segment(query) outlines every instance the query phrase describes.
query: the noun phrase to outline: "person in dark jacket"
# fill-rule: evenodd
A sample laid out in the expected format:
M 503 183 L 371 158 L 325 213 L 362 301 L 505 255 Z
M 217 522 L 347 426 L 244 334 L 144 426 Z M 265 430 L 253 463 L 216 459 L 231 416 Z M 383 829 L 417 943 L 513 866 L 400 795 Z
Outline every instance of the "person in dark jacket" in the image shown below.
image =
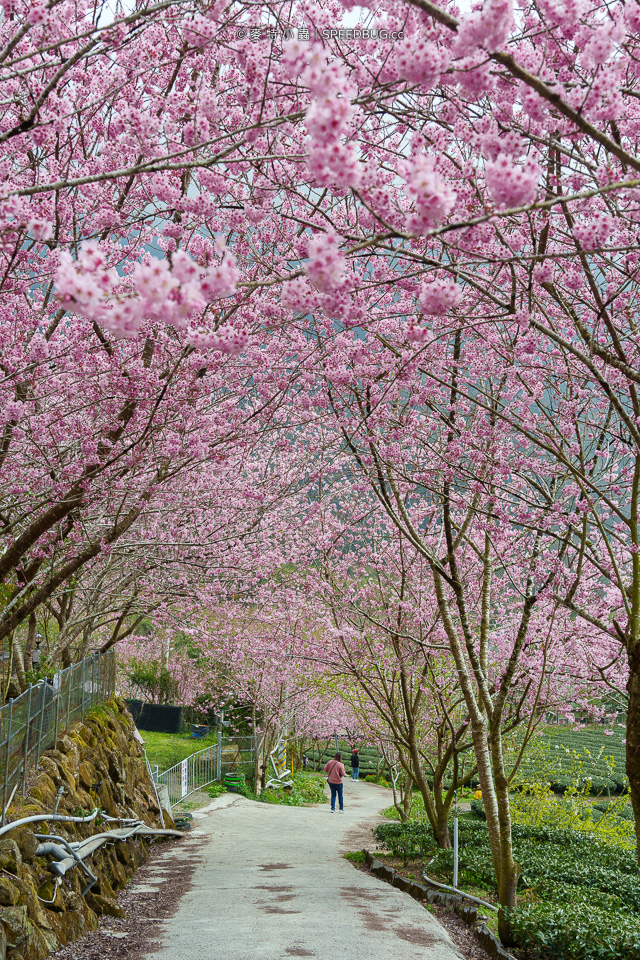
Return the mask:
M 351 756 L 352 776 L 352 781 L 357 781 L 359 778 L 359 756 L 357 747 L 353 749 Z

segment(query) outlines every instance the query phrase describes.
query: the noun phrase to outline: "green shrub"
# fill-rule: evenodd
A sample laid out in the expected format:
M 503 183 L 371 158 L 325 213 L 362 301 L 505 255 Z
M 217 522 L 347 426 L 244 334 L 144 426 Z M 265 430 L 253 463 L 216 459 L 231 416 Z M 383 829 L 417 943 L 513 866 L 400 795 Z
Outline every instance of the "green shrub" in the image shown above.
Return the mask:
M 528 826 L 545 826 L 588 834 L 618 846 L 631 850 L 635 848 L 636 843 L 633 817 L 623 813 L 628 807 L 626 798 L 617 798 L 613 801 L 593 803 L 587 798 L 587 791 L 580 793 L 573 787 L 562 797 L 556 796 L 547 784 L 531 784 L 511 796 L 512 823 Z M 480 814 L 479 808 L 472 808 Z
M 304 772 L 299 772 L 293 775 L 293 788 L 289 790 L 269 788 L 263 791 L 258 799 L 267 803 L 297 806 L 309 803 L 323 803 L 327 800 L 324 790 L 324 778 L 316 777 Z
M 253 800 L 257 800 L 259 799 L 253 789 L 252 786 L 245 781 L 240 781 L 235 787 L 234 792 L 248 799 Z
M 527 957 L 549 960 L 640 960 L 640 921 L 604 911 L 591 912 L 584 909 L 579 909 L 572 903 L 565 906 L 555 903 L 527 906 L 508 912 L 514 934 Z
M 554 792 L 561 794 L 574 790 L 597 796 L 622 793 L 627 788 L 628 782 L 625 771 L 624 727 L 617 723 L 610 732 L 603 726 L 594 724 L 577 730 L 570 725 L 550 724 L 540 728 L 539 734 L 531 741 L 517 775 L 518 783 L 541 782 L 550 785 Z M 514 758 L 519 752 L 519 731 L 510 739 L 508 749 Z
M 292 790 L 265 788 L 257 799 L 263 803 L 279 805 L 301 806 L 304 802 L 301 797 Z
M 293 775 L 294 787 L 294 791 L 300 794 L 304 803 L 324 803 L 328 801 L 324 790 L 325 782 L 324 778 L 315 776 L 303 772 L 299 772 Z
M 215 783 L 207 788 L 207 792 L 211 798 L 216 798 L 222 795 L 227 792 L 226 786 L 222 783 Z
M 382 775 L 369 774 L 359 778 L 359 779 L 378 785 L 389 788 L 390 784 L 388 780 Z
M 593 810 L 610 816 L 614 816 L 621 820 L 634 822 L 634 818 L 633 809 L 630 803 L 625 799 L 620 798 L 612 801 L 601 801 L 592 804 Z

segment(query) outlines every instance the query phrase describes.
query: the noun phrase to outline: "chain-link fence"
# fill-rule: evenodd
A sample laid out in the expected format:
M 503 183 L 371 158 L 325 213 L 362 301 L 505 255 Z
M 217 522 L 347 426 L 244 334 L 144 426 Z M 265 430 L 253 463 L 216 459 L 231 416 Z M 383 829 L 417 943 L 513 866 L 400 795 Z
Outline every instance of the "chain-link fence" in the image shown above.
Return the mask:
M 2 825 L 4 825 L 6 810 L 17 788 L 24 789 L 29 768 L 37 766 L 41 753 L 54 747 L 57 736 L 77 720 L 83 719 L 88 711 L 113 695 L 115 688 L 115 651 L 111 650 L 103 654 L 97 653 L 70 667 L 57 673 L 51 681 L 42 681 L 30 686 L 21 696 L 0 707 L 0 775 L 2 779 Z
M 220 735 L 217 742 L 190 756 L 162 773 L 155 775 L 156 782 L 167 786 L 170 804 L 175 804 L 183 800 L 197 789 L 201 789 L 216 781 L 222 781 L 228 773 L 244 773 L 246 778 L 252 775 L 255 755 L 252 737 L 233 737 Z

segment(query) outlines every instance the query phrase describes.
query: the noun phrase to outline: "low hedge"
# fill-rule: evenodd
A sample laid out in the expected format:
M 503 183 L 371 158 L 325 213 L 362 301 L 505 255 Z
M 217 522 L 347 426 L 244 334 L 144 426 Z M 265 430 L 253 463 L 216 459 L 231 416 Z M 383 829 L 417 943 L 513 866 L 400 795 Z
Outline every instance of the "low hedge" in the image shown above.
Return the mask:
M 519 908 L 508 913 L 515 937 L 527 957 L 554 960 L 640 960 L 640 922 L 636 919 L 601 910 L 593 914 L 591 904 L 576 908 L 575 902 L 565 906 L 554 903 L 544 903 Z
M 630 802 L 623 806 L 621 806 L 619 802 L 613 802 L 613 815 L 622 820 L 633 822 L 634 818 L 633 809 Z M 597 811 L 603 814 L 608 814 L 612 805 L 609 801 L 600 801 L 602 802 L 597 802 L 592 805 L 594 811 Z
M 509 913 L 514 934 L 525 955 L 536 960 L 640 960 L 640 873 L 635 853 L 572 830 L 513 825 L 514 857 L 522 868 L 518 884 L 520 905 Z M 390 822 L 379 825 L 374 832 L 378 843 L 396 855 L 411 859 L 431 859 L 429 875 L 448 884 L 452 881 L 453 855 L 451 850 L 439 850 L 428 827 L 417 823 Z M 460 887 L 481 887 L 496 892 L 496 886 L 485 821 L 460 819 L 459 823 L 460 841 Z

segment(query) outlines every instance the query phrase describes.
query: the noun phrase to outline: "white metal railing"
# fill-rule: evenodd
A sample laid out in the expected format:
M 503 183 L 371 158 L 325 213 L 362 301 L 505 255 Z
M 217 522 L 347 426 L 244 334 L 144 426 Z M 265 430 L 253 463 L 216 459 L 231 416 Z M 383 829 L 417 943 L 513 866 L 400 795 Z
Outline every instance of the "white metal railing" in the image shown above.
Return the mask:
M 225 774 L 252 765 L 254 755 L 252 738 L 232 738 L 219 735 L 217 742 L 193 754 L 161 773 L 154 775 L 155 783 L 167 785 L 170 803 L 174 805 L 185 799 L 192 793 L 222 779 Z

